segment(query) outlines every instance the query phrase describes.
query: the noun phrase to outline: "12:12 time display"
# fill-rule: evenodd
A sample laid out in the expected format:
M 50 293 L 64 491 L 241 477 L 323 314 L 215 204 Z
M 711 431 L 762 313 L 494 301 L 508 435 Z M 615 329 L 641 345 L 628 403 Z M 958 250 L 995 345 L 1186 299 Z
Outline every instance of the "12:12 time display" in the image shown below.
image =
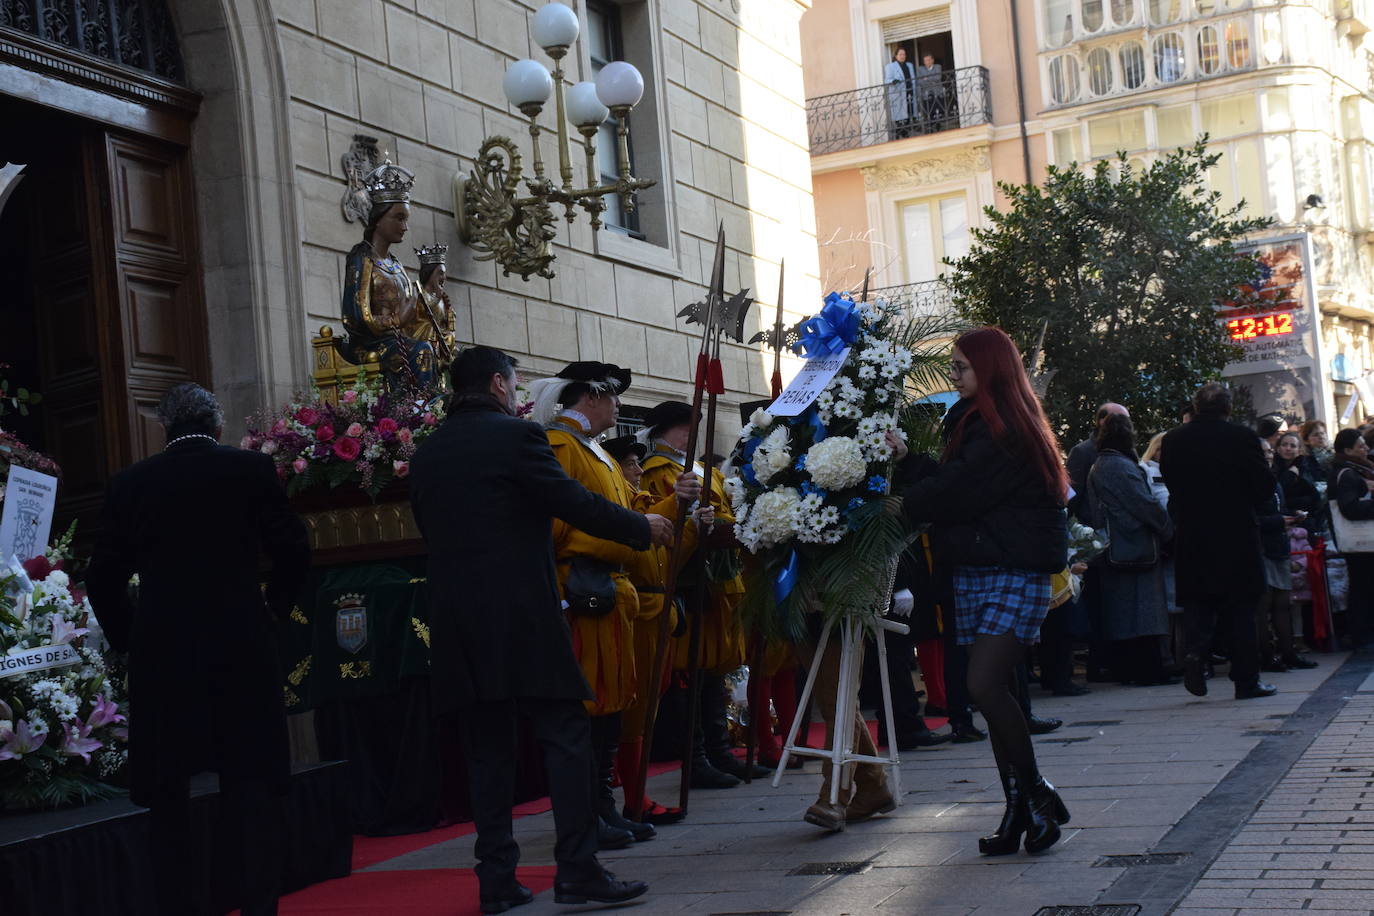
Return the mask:
M 1239 341 L 1245 341 L 1265 337 L 1291 334 L 1294 330 L 1293 316 L 1291 311 L 1255 317 L 1250 316 L 1229 320 L 1226 325 L 1230 338 Z

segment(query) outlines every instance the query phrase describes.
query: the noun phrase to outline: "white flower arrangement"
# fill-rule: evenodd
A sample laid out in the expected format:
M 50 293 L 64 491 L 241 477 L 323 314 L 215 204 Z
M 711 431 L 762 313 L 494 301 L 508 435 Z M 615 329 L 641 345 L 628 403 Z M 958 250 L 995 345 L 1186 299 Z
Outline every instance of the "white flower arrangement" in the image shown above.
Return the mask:
M 63 664 L 0 678 L 0 807 L 50 807 L 112 795 L 113 789 L 101 783 L 125 766 L 127 733 L 118 678 L 110 678 L 103 652 L 105 640 L 89 601 L 66 572 L 45 556 L 0 569 L 0 656 L 19 650 L 64 646 L 73 656 Z
M 855 439 L 844 436 L 831 436 L 813 445 L 806 453 L 805 470 L 817 487 L 827 490 L 839 490 L 854 486 L 868 477 L 868 466 L 863 449 Z
M 754 462 L 755 474 L 762 480 L 769 480 L 788 469 L 792 463 L 788 430 L 785 425 L 780 425 L 768 434 L 755 453 Z
M 742 544 L 755 553 L 761 548 L 773 546 L 787 542 L 794 536 L 795 517 L 800 500 L 799 492 L 793 488 L 781 487 L 762 494 L 751 506 L 746 506 L 742 517 L 737 516 L 736 533 Z
M 843 365 L 809 407 L 796 416 L 776 416 L 757 409 L 742 428 L 737 478 L 730 489 L 738 539 L 758 560 L 746 566 L 747 588 L 742 613 L 770 631 L 797 634 L 801 615 L 818 607 L 828 613 L 872 612 L 875 591 L 889 562 L 909 537 L 897 514 L 883 510 L 889 493 L 894 453 L 888 434 L 906 438 L 896 426 L 916 357 L 897 337 L 927 333 L 907 324 L 899 309 L 880 301 L 857 304 L 844 295 L 829 295 L 819 321 L 801 324 L 799 352 L 829 356 L 848 349 Z M 924 368 L 947 359 L 947 330 L 919 337 Z

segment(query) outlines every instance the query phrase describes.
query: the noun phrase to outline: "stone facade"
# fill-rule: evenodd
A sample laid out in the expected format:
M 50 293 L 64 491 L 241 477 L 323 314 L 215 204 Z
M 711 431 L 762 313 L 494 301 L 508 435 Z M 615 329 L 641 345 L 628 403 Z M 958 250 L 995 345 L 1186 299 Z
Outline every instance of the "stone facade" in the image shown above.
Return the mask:
M 1276 224 L 1260 238 L 1306 233 L 1310 240 L 1322 329 L 1318 414 L 1337 419 L 1355 391 L 1346 380 L 1374 373 L 1374 195 L 1374 6 L 1365 0 L 1299 5 L 1250 0 L 1123 0 L 1012 0 L 1007 4 L 975 4 L 968 0 L 818 0 L 802 20 L 806 88 L 814 136 L 832 123 L 850 127 L 851 139 L 812 157 L 823 282 L 832 282 L 872 263 L 880 286 L 918 285 L 900 295 L 929 296 L 953 238 L 986 222 L 981 208 L 1002 203 L 994 182 L 1039 181 L 1048 163 L 1089 167 L 1122 149 L 1140 166 L 1206 132 L 1222 158 L 1207 180 L 1226 208 L 1244 201 L 1247 214 L 1270 216 Z M 880 86 L 884 66 L 899 41 L 944 52 L 956 68 L 984 67 L 991 106 L 980 124 L 958 119 L 941 130 L 905 136 L 887 130 L 888 102 Z M 936 213 L 940 206 L 953 206 L 965 220 L 954 227 Z
M 513 137 L 529 162 L 528 123 L 505 102 L 500 80 L 508 63 L 528 56 L 552 65 L 529 36 L 535 4 L 509 0 L 282 0 L 274 6 L 286 81 L 304 290 L 301 306 L 309 331 L 338 320 L 344 253 L 361 238 L 361 225 L 344 221 L 339 204 L 345 185 L 341 162 L 357 134 L 376 137 L 383 154 L 416 172 L 410 231 L 399 253 L 409 268 L 417 267 L 411 245 L 449 243 L 449 287 L 461 341 L 496 345 L 518 356 L 530 375 L 546 374 L 575 359 L 600 359 L 630 366 L 637 378 L 626 403 L 641 406 L 688 395 L 698 338 L 675 314 L 704 294 L 718 223 L 724 223 L 727 241 L 726 288 L 753 287 L 761 299 L 749 327 L 771 323 L 781 259 L 787 258 L 787 303 L 799 314 L 818 301 L 815 224 L 803 102 L 798 23 L 805 6 L 798 0 L 640 0 L 619 6 L 626 57 L 646 74 L 646 99 L 631 117 L 636 176 L 659 178 L 659 185 L 641 196 L 644 242 L 606 229 L 594 236 L 583 214 L 572 226 L 559 218 L 554 279 L 506 277 L 493 262 L 478 262 L 458 239 L 453 214 L 454 178 L 466 176 L 481 140 L 495 133 Z M 755 349 L 729 344 L 723 354 L 730 403 L 767 393 L 771 361 Z M 585 0 L 578 1 L 585 33 L 565 65 L 572 80 L 588 78 Z M 556 169 L 556 146 L 546 132 L 543 156 Z M 583 151 L 573 147 L 574 174 L 584 176 Z M 545 128 L 553 125 L 551 109 L 540 116 Z

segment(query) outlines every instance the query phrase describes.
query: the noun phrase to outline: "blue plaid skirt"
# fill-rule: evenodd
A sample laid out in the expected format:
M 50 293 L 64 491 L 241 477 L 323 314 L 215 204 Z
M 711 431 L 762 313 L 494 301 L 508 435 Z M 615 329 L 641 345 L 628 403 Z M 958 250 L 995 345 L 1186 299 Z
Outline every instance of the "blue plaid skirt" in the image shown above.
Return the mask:
M 999 635 L 1013 632 L 1018 642 L 1034 646 L 1039 640 L 1040 629 L 1048 611 L 1051 595 L 1051 575 L 993 566 L 958 566 L 954 572 L 955 617 L 957 642 L 961 645 L 972 644 L 976 635 Z

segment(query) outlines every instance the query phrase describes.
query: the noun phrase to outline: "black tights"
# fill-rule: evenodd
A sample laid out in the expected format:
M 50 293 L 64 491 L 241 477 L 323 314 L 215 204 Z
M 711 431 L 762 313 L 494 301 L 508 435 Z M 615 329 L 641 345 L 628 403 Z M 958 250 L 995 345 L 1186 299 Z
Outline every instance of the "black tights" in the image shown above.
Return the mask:
M 986 721 L 993 749 L 999 768 L 1003 772 L 1013 769 L 1033 777 L 1037 772 L 1036 760 L 1026 718 L 1012 690 L 1016 667 L 1024 658 L 1025 649 L 1012 634 L 995 635 L 977 635 L 969 648 L 968 685 L 971 700 L 979 706 Z

